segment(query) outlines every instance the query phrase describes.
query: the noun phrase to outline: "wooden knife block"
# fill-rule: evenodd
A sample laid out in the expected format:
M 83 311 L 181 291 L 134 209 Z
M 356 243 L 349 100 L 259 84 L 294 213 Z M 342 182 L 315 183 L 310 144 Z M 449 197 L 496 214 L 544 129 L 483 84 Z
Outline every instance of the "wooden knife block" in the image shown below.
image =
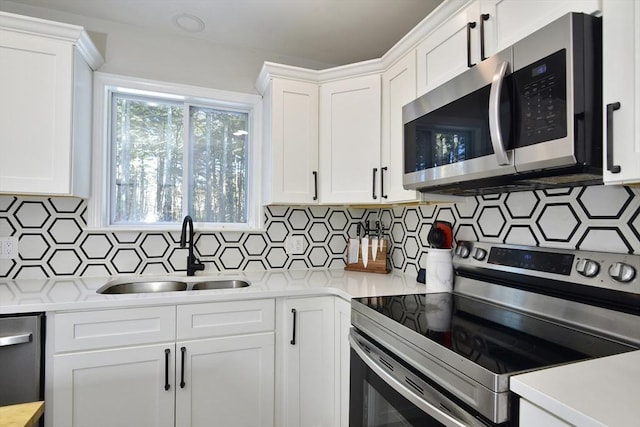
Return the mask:
M 391 271 L 391 266 L 388 257 L 388 243 L 386 239 L 379 239 L 376 257 L 375 262 L 372 258 L 372 245 L 371 238 L 369 238 L 368 260 L 366 269 L 362 261 L 362 254 L 361 249 L 359 246 L 358 255 L 358 259 L 357 263 L 345 264 L 345 270 L 352 271 L 368 272 L 386 274 Z

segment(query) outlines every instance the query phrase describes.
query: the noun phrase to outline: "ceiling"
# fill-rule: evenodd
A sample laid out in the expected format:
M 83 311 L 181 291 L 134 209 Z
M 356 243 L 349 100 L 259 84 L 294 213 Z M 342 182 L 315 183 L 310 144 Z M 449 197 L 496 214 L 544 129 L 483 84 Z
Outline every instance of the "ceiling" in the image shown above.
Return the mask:
M 281 55 L 302 58 L 328 65 L 341 65 L 380 57 L 443 1 L 441 0 L 10 0 L 16 3 L 39 7 L 127 24 L 151 31 L 199 38 L 230 47 L 277 53 Z M 177 24 L 182 24 L 182 30 Z

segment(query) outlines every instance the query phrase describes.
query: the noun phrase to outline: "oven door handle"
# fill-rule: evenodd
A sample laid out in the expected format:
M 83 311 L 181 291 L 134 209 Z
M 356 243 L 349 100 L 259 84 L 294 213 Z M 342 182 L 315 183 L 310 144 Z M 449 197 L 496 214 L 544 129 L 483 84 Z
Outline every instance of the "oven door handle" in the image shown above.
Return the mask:
M 403 397 L 412 403 L 427 414 L 446 426 L 450 427 L 487 426 L 470 415 L 463 420 L 450 413 L 445 412 L 442 408 L 448 409 L 452 407 L 459 408 L 456 404 L 443 396 L 439 401 L 431 402 L 425 399 L 395 377 L 387 372 L 382 364 L 373 359 L 354 336 L 349 335 L 349 339 L 351 347 L 365 364 L 387 384 Z M 433 394 L 441 394 L 433 389 Z M 406 378 L 408 382 L 410 378 Z
M 500 101 L 504 79 L 509 63 L 505 61 L 499 64 L 493 76 L 490 92 L 489 101 L 489 126 L 491 141 L 495 156 L 499 165 L 509 165 L 510 163 L 505 147 L 501 130 L 500 109 Z

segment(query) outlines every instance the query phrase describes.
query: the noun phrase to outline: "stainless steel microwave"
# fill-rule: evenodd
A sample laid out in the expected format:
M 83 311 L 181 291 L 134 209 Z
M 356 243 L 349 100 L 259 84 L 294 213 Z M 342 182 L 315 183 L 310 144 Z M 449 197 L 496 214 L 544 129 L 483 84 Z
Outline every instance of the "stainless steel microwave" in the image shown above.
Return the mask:
M 428 192 L 465 195 L 602 183 L 602 63 L 601 18 L 577 13 L 569 13 L 508 48 L 496 54 L 403 107 L 404 188 Z

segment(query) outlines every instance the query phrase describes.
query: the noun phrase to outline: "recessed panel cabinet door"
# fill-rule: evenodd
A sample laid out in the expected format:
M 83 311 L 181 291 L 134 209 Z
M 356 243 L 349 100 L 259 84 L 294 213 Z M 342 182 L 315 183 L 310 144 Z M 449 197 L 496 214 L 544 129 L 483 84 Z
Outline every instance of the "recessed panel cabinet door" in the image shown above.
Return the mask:
M 53 426 L 70 427 L 104 427 L 125 426 L 148 427 L 172 427 L 174 423 L 174 392 L 176 385 L 174 381 L 174 343 L 95 351 L 54 356 L 54 373 Z
M 336 403 L 335 393 L 336 377 L 335 364 L 334 297 L 318 297 L 314 298 L 297 298 L 287 299 L 281 307 L 278 330 L 282 332 L 278 338 L 278 377 L 276 426 L 281 427 L 332 427 L 336 425 L 335 407 Z
M 604 0 L 603 5 L 603 78 L 604 119 L 603 136 L 604 143 L 603 178 L 606 184 L 627 184 L 640 182 L 640 1 Z
M 379 181 L 380 177 L 381 93 L 380 74 L 374 74 L 331 82 L 322 85 L 320 89 L 320 186 L 319 191 L 321 203 L 380 203 Z
M 176 426 L 207 427 L 272 427 L 274 422 L 274 332 L 224 337 L 196 341 L 178 342 L 176 350 Z

